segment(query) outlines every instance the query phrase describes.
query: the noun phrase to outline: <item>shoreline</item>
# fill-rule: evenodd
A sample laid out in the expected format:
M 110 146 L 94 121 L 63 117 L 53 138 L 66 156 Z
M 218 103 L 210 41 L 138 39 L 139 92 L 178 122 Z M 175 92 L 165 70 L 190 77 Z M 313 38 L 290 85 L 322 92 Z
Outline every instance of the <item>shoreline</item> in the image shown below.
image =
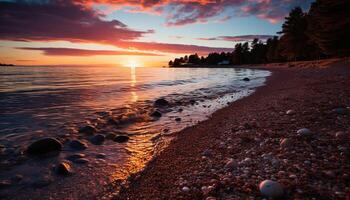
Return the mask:
M 331 111 L 336 107 L 350 105 L 345 97 L 350 95 L 350 91 L 345 87 L 350 81 L 345 79 L 350 73 L 344 60 L 333 59 L 293 63 L 292 68 L 289 63 L 252 66 L 240 66 L 238 67 L 270 70 L 273 74 L 268 78 L 265 86 L 259 88 L 251 95 L 232 103 L 228 106 L 215 112 L 210 118 L 193 126 L 180 131 L 170 145 L 147 164 L 143 171 L 130 177 L 127 184 L 122 188 L 119 195 L 114 199 L 162 199 L 166 198 L 187 199 L 222 199 L 261 198 L 258 188 L 259 182 L 266 179 L 278 180 L 283 186 L 286 198 L 320 197 L 325 198 L 347 198 L 350 191 L 345 182 L 350 178 L 345 172 L 350 170 L 346 152 L 350 144 L 342 142 L 344 137 L 348 138 L 349 120 L 349 115 L 336 115 Z M 303 137 L 295 133 L 298 129 L 306 127 L 312 131 L 312 139 Z M 281 147 L 280 141 L 284 139 L 288 139 L 289 143 L 288 147 Z M 323 187 L 324 179 L 333 183 L 333 187 Z M 326 151 L 323 147 L 328 139 L 331 144 Z M 291 109 L 295 111 L 293 115 L 284 114 Z M 233 161 L 234 167 L 227 167 L 229 161 Z M 334 96 L 341 86 L 340 96 Z M 337 121 L 346 122 L 339 126 Z M 322 84 L 322 80 L 331 84 Z M 341 131 L 345 134 L 335 134 Z M 316 170 L 306 170 L 311 167 Z M 301 155 L 294 158 L 296 153 Z M 328 91 L 323 95 L 322 91 Z

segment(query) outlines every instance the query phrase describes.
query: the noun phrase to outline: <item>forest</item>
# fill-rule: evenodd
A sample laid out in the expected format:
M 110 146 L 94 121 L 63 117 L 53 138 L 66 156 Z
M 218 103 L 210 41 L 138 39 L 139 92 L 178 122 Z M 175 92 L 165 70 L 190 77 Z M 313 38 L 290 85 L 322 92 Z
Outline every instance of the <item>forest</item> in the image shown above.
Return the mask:
M 342 57 L 349 56 L 350 38 L 350 1 L 316 0 L 311 6 L 308 12 L 305 12 L 299 7 L 292 9 L 282 25 L 282 30 L 278 32 L 278 36 L 263 41 L 256 39 L 250 42 L 238 43 L 234 46 L 234 52 L 213 52 L 206 56 L 200 56 L 196 53 L 169 61 L 169 67 L 199 67 L 204 66 L 208 67 L 218 65 L 231 65 L 254 64 L 295 61 L 315 60 L 336 57 Z

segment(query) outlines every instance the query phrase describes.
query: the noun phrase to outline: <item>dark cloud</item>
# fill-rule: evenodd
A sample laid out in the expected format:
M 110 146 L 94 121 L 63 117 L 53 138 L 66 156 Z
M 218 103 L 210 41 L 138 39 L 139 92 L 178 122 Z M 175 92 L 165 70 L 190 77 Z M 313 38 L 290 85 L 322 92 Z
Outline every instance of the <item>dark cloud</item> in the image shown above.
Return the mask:
M 238 36 L 221 36 L 209 38 L 198 38 L 198 40 L 216 40 L 225 41 L 238 42 L 251 41 L 255 39 L 256 38 L 264 41 L 270 38 L 272 38 L 275 36 L 273 35 L 242 35 Z
M 128 29 L 126 25 L 117 20 L 107 21 L 102 20 L 103 15 L 97 13 L 93 10 L 77 4 L 74 4 L 69 1 L 46 1 L 50 3 L 45 3 L 37 1 L 19 1 L 15 2 L 0 2 L 0 39 L 3 40 L 26 41 L 45 41 L 60 40 L 76 42 L 88 42 L 101 43 L 116 42 L 122 40 L 131 40 L 139 38 L 148 32 Z
M 130 51 L 122 51 L 102 50 L 89 50 L 85 49 L 65 48 L 37 48 L 21 47 L 16 49 L 27 50 L 42 51 L 45 55 L 52 56 L 87 56 L 108 55 L 129 55 L 148 56 L 162 56 L 159 54 Z

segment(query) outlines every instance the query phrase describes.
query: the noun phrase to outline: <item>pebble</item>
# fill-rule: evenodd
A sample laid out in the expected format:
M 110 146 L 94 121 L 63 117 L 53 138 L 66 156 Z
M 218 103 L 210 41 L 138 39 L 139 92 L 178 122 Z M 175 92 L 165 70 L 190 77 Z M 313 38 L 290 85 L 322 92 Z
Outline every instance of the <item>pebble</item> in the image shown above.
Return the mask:
M 185 185 L 182 189 L 183 192 L 189 192 L 190 190 L 190 188 L 186 186 Z
M 280 145 L 282 148 L 289 148 L 293 146 L 293 144 L 292 140 L 288 138 L 285 138 L 281 140 Z
M 103 143 L 105 140 L 105 136 L 101 134 L 99 134 L 94 136 L 93 136 L 90 141 L 91 143 L 95 145 L 99 145 L 103 144 Z
M 74 163 L 81 164 L 85 164 L 89 162 L 89 160 L 85 158 L 80 158 L 73 160 Z
M 54 138 L 45 138 L 38 140 L 33 143 L 27 147 L 27 153 L 30 154 L 34 155 L 45 154 L 54 151 L 59 151 L 62 149 L 62 145 L 61 142 Z
M 174 119 L 176 120 L 174 121 L 180 122 L 181 120 L 182 119 L 178 117 Z
M 157 110 L 151 113 L 152 118 L 153 117 L 158 118 L 162 117 L 162 113 L 159 111 Z
M 237 167 L 237 163 L 234 159 L 230 159 L 226 162 L 225 167 L 226 168 L 232 170 Z
M 346 133 L 342 131 L 339 131 L 335 133 L 335 137 L 340 140 L 345 139 L 346 139 L 347 135 Z
M 345 108 L 343 108 L 339 107 L 341 108 L 336 108 L 332 110 L 333 112 L 337 114 L 344 115 L 348 114 L 348 110 Z
M 66 157 L 66 159 L 70 160 L 74 160 L 82 158 L 86 157 L 85 156 L 85 154 L 77 153 L 78 154 L 73 154 Z
M 98 153 L 100 154 L 96 154 L 96 158 L 105 158 L 106 156 L 106 154 L 102 153 Z
M 88 149 L 88 147 L 87 143 L 83 142 L 79 140 L 72 140 L 69 144 L 69 145 L 72 149 L 79 150 L 85 150 L 87 147 Z
M 287 115 L 291 115 L 295 114 L 295 111 L 293 110 L 287 110 L 286 113 Z
M 306 128 L 301 128 L 303 129 L 299 129 L 297 132 L 298 135 L 305 137 L 310 137 L 312 133 L 311 130 L 310 130 Z
M 166 99 L 162 98 L 158 99 L 154 102 L 154 106 L 159 107 L 168 106 L 169 104 L 169 103 Z
M 90 125 L 88 125 L 79 129 L 79 133 L 84 133 L 90 135 L 92 135 L 97 132 L 97 130 L 94 126 Z
M 60 175 L 68 175 L 72 173 L 72 170 L 70 164 L 67 162 L 63 162 L 59 163 L 56 167 L 56 173 Z
M 127 142 L 129 139 L 129 137 L 125 135 L 118 135 L 120 136 L 116 136 L 114 139 L 115 142 L 122 143 Z
M 263 180 L 259 185 L 259 189 L 262 195 L 269 198 L 278 198 L 282 197 L 284 192 L 282 187 L 278 182 L 270 180 Z
M 0 189 L 1 189 L 11 186 L 11 181 L 7 180 L 0 180 Z
M 250 81 L 250 79 L 246 77 L 242 79 L 244 80 L 242 81 Z

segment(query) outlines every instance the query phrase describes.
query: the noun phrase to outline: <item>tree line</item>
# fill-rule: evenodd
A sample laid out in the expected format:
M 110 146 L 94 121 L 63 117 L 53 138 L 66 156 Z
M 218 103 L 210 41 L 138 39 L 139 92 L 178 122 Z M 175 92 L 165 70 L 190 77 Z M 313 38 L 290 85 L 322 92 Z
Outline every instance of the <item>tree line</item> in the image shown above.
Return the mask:
M 194 54 L 169 61 L 169 67 L 210 65 L 227 64 L 233 65 L 250 64 L 257 64 L 277 62 L 296 61 L 312 60 L 335 57 L 342 57 L 349 56 L 350 52 L 350 0 L 341 1 L 327 0 L 316 0 L 311 6 L 308 12 L 305 12 L 299 7 L 292 9 L 282 26 L 282 30 L 278 32 L 279 36 L 268 39 L 264 42 L 258 39 L 254 39 L 251 43 L 246 42 L 236 44 L 233 52 L 211 53 L 205 57 Z

